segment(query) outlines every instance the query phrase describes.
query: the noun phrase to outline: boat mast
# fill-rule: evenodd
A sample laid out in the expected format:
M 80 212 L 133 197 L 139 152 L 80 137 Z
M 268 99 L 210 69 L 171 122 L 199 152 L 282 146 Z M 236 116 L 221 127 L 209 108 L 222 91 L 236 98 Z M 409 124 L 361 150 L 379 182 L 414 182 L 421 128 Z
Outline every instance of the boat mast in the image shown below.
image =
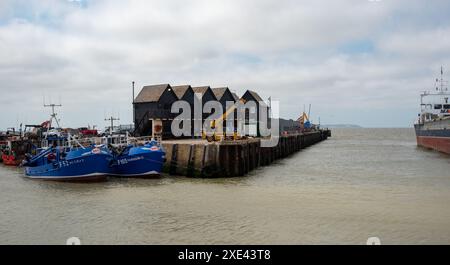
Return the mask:
M 52 111 L 51 118 L 50 117 L 49 125 L 47 129 L 47 137 L 52 125 L 54 119 L 59 129 L 60 126 L 59 121 L 57 118 L 57 113 L 55 111 L 55 107 L 62 107 L 62 104 L 45 104 L 44 102 L 44 107 L 51 107 Z
M 106 118 L 105 121 L 110 121 L 111 125 L 110 130 L 110 134 L 112 137 L 114 125 L 114 121 L 119 121 L 120 119 L 121 118 L 116 118 L 112 116 L 110 118 Z
M 441 65 L 441 75 L 440 79 L 436 79 L 437 82 L 440 83 L 440 88 L 436 87 L 436 91 L 437 90 L 441 93 L 443 93 L 449 89 L 446 87 L 445 86 L 447 83 L 448 82 L 444 80 L 443 75 L 444 75 L 443 71 L 443 67 Z M 445 91 L 444 88 L 444 86 L 445 87 Z

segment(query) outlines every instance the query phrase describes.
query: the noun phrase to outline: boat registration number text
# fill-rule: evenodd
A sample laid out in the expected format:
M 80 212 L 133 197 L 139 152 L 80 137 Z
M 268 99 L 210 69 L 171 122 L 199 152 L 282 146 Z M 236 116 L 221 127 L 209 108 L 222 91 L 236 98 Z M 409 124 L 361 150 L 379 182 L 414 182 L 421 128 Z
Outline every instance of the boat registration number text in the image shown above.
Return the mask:
M 60 161 L 59 163 L 59 167 L 67 167 L 75 164 L 79 164 L 84 163 L 84 159 L 75 159 L 77 160 L 65 161 Z
M 142 156 L 137 156 L 139 157 L 128 158 L 128 159 L 126 158 L 120 159 L 117 161 L 118 165 L 124 165 L 130 163 L 128 162 L 132 162 L 142 160 L 145 158 Z

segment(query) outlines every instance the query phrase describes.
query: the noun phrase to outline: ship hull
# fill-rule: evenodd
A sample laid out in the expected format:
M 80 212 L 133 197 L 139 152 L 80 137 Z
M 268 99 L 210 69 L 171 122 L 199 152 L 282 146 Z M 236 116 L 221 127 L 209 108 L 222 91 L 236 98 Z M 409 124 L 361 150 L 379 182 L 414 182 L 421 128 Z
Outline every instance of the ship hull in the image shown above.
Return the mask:
M 416 125 L 415 127 L 416 133 L 417 145 L 423 147 L 435 150 L 443 153 L 450 154 L 450 129 L 444 128 L 437 128 L 429 129 L 431 128 L 426 128 L 422 125 Z
M 419 146 L 431 149 L 448 154 L 450 154 L 450 138 L 429 137 L 422 137 L 418 136 L 417 138 L 417 142 L 418 146 Z
M 94 153 L 88 149 L 79 149 L 81 150 L 71 152 L 67 155 L 68 159 L 52 162 L 47 161 L 46 156 L 48 151 L 37 156 L 37 159 L 46 161 L 37 165 L 33 164 L 32 166 L 26 164 L 25 173 L 28 178 L 45 180 L 64 181 L 77 181 L 81 182 L 104 181 L 111 172 L 112 169 L 110 165 L 113 158 L 111 154 L 102 151 L 98 149 L 96 153 Z M 53 149 L 49 149 L 50 152 Z
M 117 157 L 116 161 L 117 163 L 115 167 L 114 176 L 123 177 L 146 178 L 158 177 L 160 175 L 165 158 L 165 152 L 160 149 L 161 148 L 155 146 L 153 147 L 144 146 L 144 147 L 132 147 L 128 154 Z

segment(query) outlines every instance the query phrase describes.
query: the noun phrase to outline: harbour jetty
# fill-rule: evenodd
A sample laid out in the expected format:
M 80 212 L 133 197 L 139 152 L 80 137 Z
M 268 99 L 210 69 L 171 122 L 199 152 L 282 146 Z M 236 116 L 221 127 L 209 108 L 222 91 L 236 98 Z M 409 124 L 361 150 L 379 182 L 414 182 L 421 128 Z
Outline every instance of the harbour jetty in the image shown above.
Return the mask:
M 329 129 L 321 129 L 319 125 L 312 124 L 309 119 L 309 113 L 304 112 L 298 120 L 289 120 L 279 119 L 279 130 L 281 134 L 276 145 L 272 147 L 266 147 L 260 143 L 264 139 L 259 130 L 262 115 L 268 117 L 271 112 L 271 101 L 265 102 L 259 94 L 253 90 L 248 90 L 240 97 L 227 87 L 213 88 L 209 86 L 201 86 L 197 87 L 189 85 L 172 86 L 168 84 L 150 85 L 144 86 L 136 98 L 133 81 L 132 87 L 134 122 L 135 126 L 133 136 L 146 136 L 151 135 L 152 138 L 159 139 L 166 153 L 166 160 L 163 167 L 163 172 L 173 175 L 179 175 L 191 177 L 206 177 L 206 178 L 243 176 L 255 168 L 271 164 L 275 160 L 286 157 L 302 149 L 326 139 L 332 134 Z M 225 131 L 234 133 L 226 135 L 222 133 L 215 134 L 210 138 L 197 135 L 193 137 L 178 137 L 172 134 L 171 127 L 173 121 L 177 120 L 177 114 L 172 112 L 170 106 L 177 101 L 184 101 L 187 105 L 195 108 L 195 102 L 203 111 L 205 104 L 214 101 L 219 102 L 222 107 L 223 115 L 212 122 L 214 128 L 218 124 L 223 124 Z M 195 121 L 205 122 L 209 114 L 203 113 L 197 117 L 192 116 L 192 111 L 190 118 L 182 121 L 191 125 L 189 128 L 195 128 Z M 253 132 L 246 137 L 241 137 L 236 127 L 243 124 L 253 128 Z M 251 103 L 255 104 L 247 109 L 239 109 L 239 104 L 245 105 Z M 230 116 L 235 117 L 228 119 L 234 127 L 228 130 L 229 123 L 224 121 Z M 226 102 L 232 102 L 234 106 L 228 107 Z M 246 113 L 239 119 L 237 113 Z M 254 113 L 254 117 L 250 117 L 250 113 Z
M 267 102 L 253 90 L 248 90 L 240 97 L 227 87 L 212 88 L 208 86 L 193 87 L 189 85 L 173 86 L 166 84 L 144 86 L 136 98 L 134 83 L 132 81 L 133 113 L 134 124 L 125 128 L 114 126 L 114 122 L 119 119 L 111 116 L 108 120 L 111 124 L 103 133 L 95 127 L 61 128 L 56 117 L 55 107 L 61 107 L 57 104 L 43 105 L 52 108 L 51 118 L 40 125 L 27 125 L 18 135 L 13 137 L 10 133 L 0 137 L 0 152 L 4 164 L 24 165 L 26 175 L 34 178 L 83 179 L 95 176 L 143 177 L 158 175 L 162 172 L 172 175 L 208 178 L 235 177 L 242 176 L 259 167 L 269 165 L 273 162 L 327 139 L 331 135 L 331 131 L 313 123 L 310 119 L 311 104 L 307 114 L 305 109 L 297 120 L 287 120 L 273 116 L 273 110 L 278 113 L 278 105 L 273 109 L 271 97 Z M 80 164 L 87 163 L 87 154 L 92 158 L 89 166 Z M 101 162 L 94 162 L 103 156 Z M 18 152 L 26 147 L 27 151 Z M 28 131 L 29 126 L 34 130 Z
M 205 140 L 179 140 L 163 141 L 162 144 L 166 152 L 166 161 L 163 167 L 163 172 L 172 175 L 178 175 L 192 177 L 217 178 L 224 177 L 235 177 L 242 176 L 259 167 L 266 166 L 279 159 L 287 157 L 292 154 L 326 139 L 331 136 L 331 131 L 327 129 L 321 129 L 316 131 L 280 136 L 278 145 L 271 147 L 261 147 L 261 139 L 257 138 L 236 141 L 208 142 Z

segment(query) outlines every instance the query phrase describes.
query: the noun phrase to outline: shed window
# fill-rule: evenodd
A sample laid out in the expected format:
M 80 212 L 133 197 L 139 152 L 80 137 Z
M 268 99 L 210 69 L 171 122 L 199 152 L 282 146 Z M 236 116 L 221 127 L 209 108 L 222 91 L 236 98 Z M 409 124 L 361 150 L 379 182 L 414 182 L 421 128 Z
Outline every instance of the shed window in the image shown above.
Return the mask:
M 437 110 L 438 110 L 442 109 L 442 105 L 440 104 L 436 104 L 435 106 L 434 104 L 434 109 Z
M 446 110 L 450 109 L 450 104 L 445 104 L 444 107 L 444 109 L 448 109 Z

